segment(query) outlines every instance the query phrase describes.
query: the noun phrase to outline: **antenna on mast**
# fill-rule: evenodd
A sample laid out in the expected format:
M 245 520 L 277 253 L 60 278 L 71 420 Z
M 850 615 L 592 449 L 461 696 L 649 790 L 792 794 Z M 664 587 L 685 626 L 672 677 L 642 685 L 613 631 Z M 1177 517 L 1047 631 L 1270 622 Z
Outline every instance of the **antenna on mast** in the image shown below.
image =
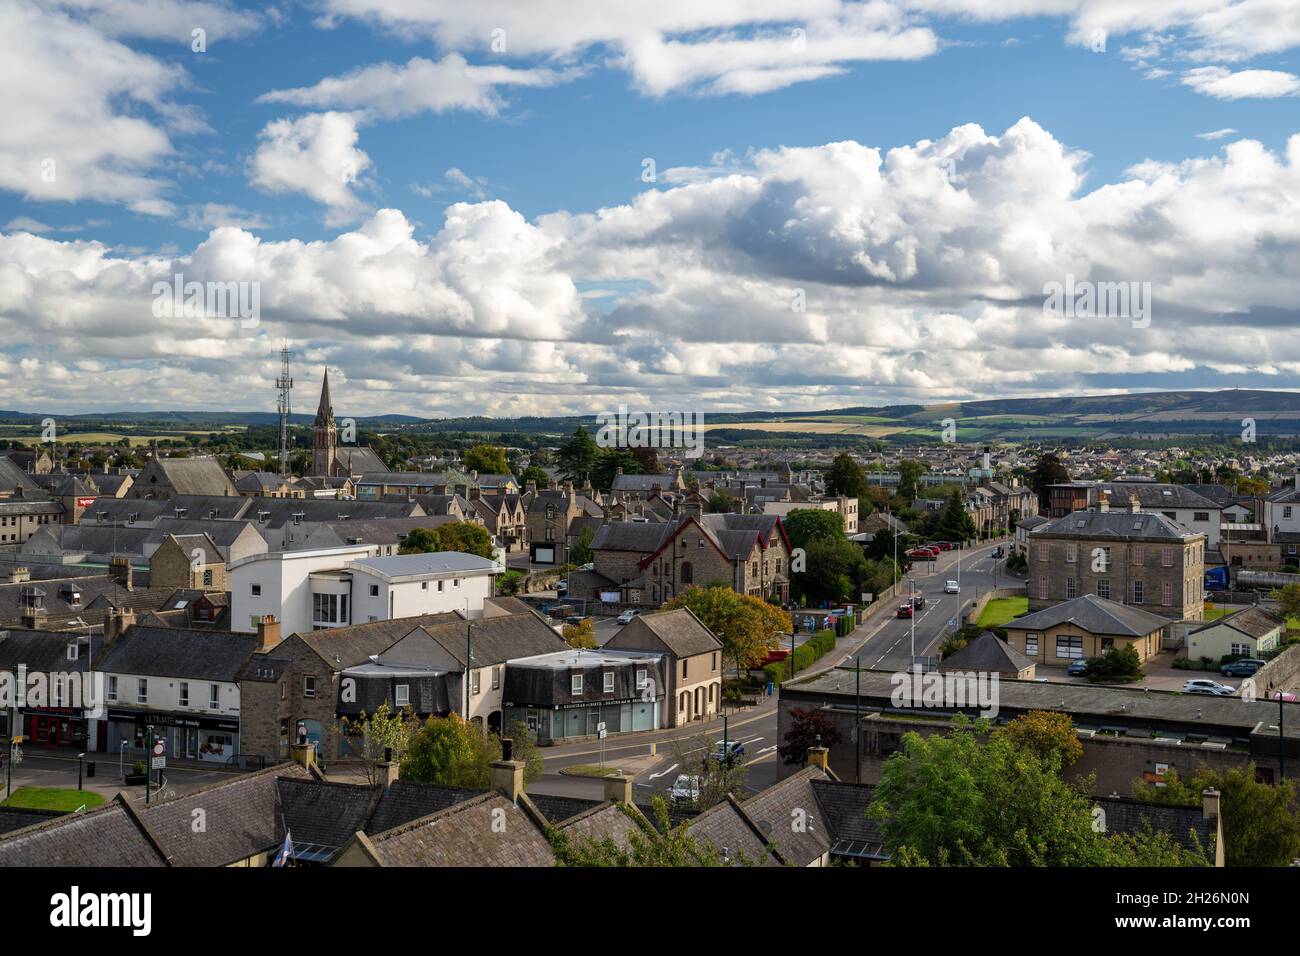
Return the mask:
M 281 361 L 281 372 L 275 383 L 278 391 L 277 409 L 279 417 L 279 472 L 281 477 L 287 477 L 289 432 L 289 418 L 291 411 L 290 393 L 293 386 L 293 380 L 289 373 L 289 361 L 291 353 L 286 342 L 280 351 Z

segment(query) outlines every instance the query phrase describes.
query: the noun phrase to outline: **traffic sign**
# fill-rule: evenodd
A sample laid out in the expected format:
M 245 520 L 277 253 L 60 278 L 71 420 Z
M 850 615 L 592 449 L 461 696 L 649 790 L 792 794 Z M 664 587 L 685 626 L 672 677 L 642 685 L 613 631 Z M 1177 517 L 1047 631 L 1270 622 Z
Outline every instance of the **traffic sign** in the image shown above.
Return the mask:
M 598 739 L 603 740 L 607 737 L 607 731 L 604 729 L 599 729 L 598 732 Z
M 166 760 L 165 756 L 154 756 L 151 760 L 151 768 L 156 770 L 159 769 L 164 769 L 166 765 Z
M 152 750 L 153 756 L 156 758 L 164 757 L 166 749 L 165 740 L 160 738 L 154 742 Z
M 603 733 L 606 729 L 606 722 L 598 722 L 596 730 L 597 729 L 598 733 Z

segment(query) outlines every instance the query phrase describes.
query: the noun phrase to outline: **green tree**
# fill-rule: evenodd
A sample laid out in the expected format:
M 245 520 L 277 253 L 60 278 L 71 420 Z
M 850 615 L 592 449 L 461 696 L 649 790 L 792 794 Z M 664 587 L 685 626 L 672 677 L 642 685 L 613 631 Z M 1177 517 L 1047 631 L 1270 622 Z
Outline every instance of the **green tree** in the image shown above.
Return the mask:
M 595 469 L 600 450 L 594 439 L 584 426 L 578 426 L 572 436 L 564 441 L 556 454 L 556 463 L 564 479 L 579 482 L 591 479 Z
M 605 491 L 611 490 L 615 478 L 621 469 L 623 474 L 631 475 L 642 474 L 642 466 L 640 461 L 632 451 L 622 448 L 602 449 L 596 460 L 591 478 L 592 484 L 598 489 Z
M 781 520 L 793 547 L 807 547 L 812 540 L 844 541 L 843 518 L 837 511 L 801 508 L 792 510 Z
M 911 459 L 903 459 L 899 465 L 899 473 L 898 496 L 910 505 L 919 495 L 919 480 L 921 475 L 928 471 L 928 466 L 921 462 Z
M 400 778 L 409 781 L 486 790 L 490 785 L 490 764 L 493 759 L 491 743 L 487 737 L 465 723 L 459 715 L 453 714 L 447 718 L 430 717 L 411 737 L 399 765 Z
M 472 447 L 464 453 L 462 463 L 465 470 L 472 471 L 482 474 L 509 474 L 509 469 L 505 449 L 495 445 L 481 444 Z
M 963 542 L 977 538 L 978 531 L 969 513 L 965 508 L 961 493 L 955 489 L 948 497 L 936 523 L 935 530 L 936 535 L 944 540 Z
M 650 825 L 634 808 L 622 808 L 639 826 L 630 832 L 625 845 L 608 837 L 574 836 L 555 827 L 548 827 L 547 832 L 559 865 L 578 867 L 714 867 L 726 865 L 752 866 L 762 862 L 748 859 L 744 853 L 731 855 L 725 860 L 716 846 L 695 838 L 686 826 L 673 827 L 667 802 L 661 796 L 652 799 L 652 811 L 657 827 Z
M 756 596 L 738 594 L 725 584 L 706 587 L 692 586 L 663 605 L 665 609 L 688 607 L 722 643 L 724 656 L 738 667 L 751 667 L 781 643 L 782 636 L 791 633 L 793 625 L 789 614 Z
M 1070 482 L 1069 473 L 1055 453 L 1047 452 L 1039 456 L 1030 470 L 1028 483 L 1030 487 L 1039 497 L 1040 510 L 1046 511 L 1048 506 L 1047 497 L 1047 489 L 1049 485 Z
M 1279 590 L 1273 592 L 1273 596 L 1278 600 L 1280 611 L 1285 618 L 1290 618 L 1300 616 L 1300 584 L 1288 584 Z
M 841 453 L 835 457 L 825 475 L 827 494 L 838 495 L 864 500 L 868 498 L 869 488 L 863 469 L 848 453 Z
M 1225 861 L 1228 866 L 1288 866 L 1300 856 L 1300 820 L 1293 808 L 1296 797 L 1295 784 L 1290 779 L 1274 785 L 1257 780 L 1255 764 L 1233 768 L 1224 773 L 1201 768 L 1186 783 L 1172 770 L 1165 774 L 1160 786 L 1140 780 L 1134 784 L 1134 795 L 1145 801 L 1187 806 L 1200 806 L 1205 789 L 1219 790 L 1224 836 Z
M 571 545 L 569 551 L 570 562 L 578 566 L 594 562 L 594 553 L 591 547 L 594 536 L 593 530 L 589 527 L 583 527 L 579 532 L 576 539 Z
M 371 786 L 378 782 L 378 765 L 388 750 L 399 759 L 407 747 L 411 736 L 413 722 L 408 709 L 392 713 L 386 701 L 368 716 L 363 710 L 358 717 L 350 719 L 345 717 L 340 720 L 342 732 L 350 738 L 359 739 L 362 758 L 362 770 Z
M 407 534 L 398 549 L 400 554 L 412 554 L 451 551 L 471 554 L 490 559 L 493 555 L 492 537 L 483 526 L 467 522 L 452 522 L 433 529 L 415 528 Z
M 1083 746 L 1076 734 L 1070 714 L 1051 711 L 1031 711 L 1014 719 L 994 732 L 1007 736 L 1017 749 L 1032 751 L 1045 760 L 1050 760 L 1063 769 L 1071 766 L 1083 755 Z
M 709 513 L 728 513 L 734 510 L 734 498 L 726 488 L 718 488 L 711 491 L 707 496 L 708 504 Z
M 793 570 L 790 576 L 792 596 L 801 601 L 814 602 L 828 601 L 839 602 L 857 598 L 867 577 L 867 563 L 861 548 L 841 537 L 838 541 L 818 537 L 810 541 L 805 550 L 804 570 Z
M 518 481 L 521 487 L 525 488 L 529 482 L 533 482 L 539 490 L 545 489 L 548 487 L 550 480 L 548 473 L 541 467 L 535 465 L 531 465 L 521 471 L 518 477 Z

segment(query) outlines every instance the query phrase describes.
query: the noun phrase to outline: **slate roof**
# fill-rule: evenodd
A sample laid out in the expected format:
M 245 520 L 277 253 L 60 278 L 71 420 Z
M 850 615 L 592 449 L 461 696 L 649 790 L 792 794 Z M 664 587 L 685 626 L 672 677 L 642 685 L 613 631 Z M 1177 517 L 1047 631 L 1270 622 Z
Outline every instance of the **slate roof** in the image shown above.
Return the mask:
M 212 457 L 205 456 L 186 458 L 173 457 L 154 459 L 143 471 L 133 490 L 147 491 L 152 469 L 161 470 L 175 493 L 179 495 L 237 495 L 236 491 L 218 460 Z
M 436 613 L 353 625 L 345 627 L 303 632 L 295 635 L 332 667 L 349 667 L 367 660 L 370 655 L 382 652 L 415 629 L 424 626 L 434 626 L 459 621 L 463 634 L 464 620 L 454 612 Z
M 1077 511 L 1063 517 L 1052 520 L 1029 533 L 1032 538 L 1059 538 L 1135 540 L 1152 540 L 1179 543 L 1191 538 L 1204 538 L 1203 534 L 1191 531 L 1164 515 L 1150 512 L 1132 512 L 1125 510 Z
M 534 805 L 550 823 L 557 824 L 602 806 L 605 801 L 560 795 L 538 793 L 529 795 Z
M 642 827 L 629 812 L 615 803 L 603 802 L 563 821 L 558 828 L 571 838 L 577 840 L 589 839 L 598 840 L 612 839 L 615 844 L 624 849 L 629 848 L 631 835 L 643 833 Z
M 1046 630 L 1062 623 L 1071 623 L 1092 634 L 1121 635 L 1135 637 L 1145 636 L 1168 625 L 1168 619 L 1138 608 L 1103 599 L 1093 594 L 1087 594 L 1011 620 L 1002 627 L 1019 630 Z
M 530 611 L 526 613 L 481 618 L 473 622 L 472 651 L 475 666 L 481 667 L 502 663 L 508 660 L 568 650 L 568 645 L 550 626 Z M 451 622 L 421 625 L 423 630 L 463 666 L 465 662 L 466 642 L 466 625 L 462 619 Z
M 364 827 L 364 831 L 369 834 L 382 833 L 446 809 L 482 794 L 482 791 L 463 788 L 398 780 L 382 792 L 372 813 Z
M 867 810 L 873 801 L 875 793 L 873 786 L 843 782 L 835 780 L 813 778 L 812 789 L 833 839 L 831 852 L 833 856 L 880 861 L 889 859 L 884 847 L 884 837 L 877 822 L 867 816 Z
M 363 830 L 380 800 L 383 790 L 377 786 L 327 782 L 314 779 L 284 776 L 277 779 L 279 808 L 294 844 L 306 843 L 335 848 L 340 848 L 349 842 L 357 832 Z
M 47 578 L 28 583 L 0 584 L 0 623 L 18 623 L 24 615 L 22 593 L 24 589 L 36 585 L 44 592 L 45 622 L 62 621 L 79 617 L 93 625 L 102 622 L 104 610 L 110 606 L 140 610 L 158 610 L 171 590 L 162 588 L 156 589 L 138 586 L 139 582 L 148 578 L 137 570 L 134 577 L 137 587 L 129 591 L 106 574 L 71 574 L 72 569 L 60 569 L 67 577 Z M 76 604 L 69 603 L 70 595 L 60 586 L 66 581 L 74 582 L 80 593 L 81 601 Z
M 818 767 L 805 767 L 796 773 L 768 787 L 741 803 L 738 808 L 767 843 L 771 844 L 780 862 L 801 867 L 809 865 L 830 851 L 832 844 L 830 825 L 823 815 L 813 788 L 813 781 L 827 779 L 826 773 Z M 802 830 L 795 824 L 802 821 Z
M 0 867 L 149 867 L 169 865 L 166 855 L 121 796 L 108 804 L 80 814 L 65 814 L 0 837 Z
M 1220 626 L 1225 626 L 1256 639 L 1265 637 L 1284 625 L 1284 620 L 1259 607 L 1250 607 L 1204 624 L 1192 630 L 1192 634 Z
M 63 811 L 53 810 L 0 806 L 0 836 L 14 831 L 45 822 L 64 815 Z
M 638 616 L 639 624 L 648 628 L 678 659 L 722 650 L 722 642 L 687 608 L 652 612 Z M 636 643 L 634 630 L 626 641 L 616 641 L 611 646 L 633 649 L 630 642 Z M 646 647 L 639 649 L 654 650 L 659 648 Z
M 1036 665 L 1033 661 L 989 631 L 985 631 L 954 654 L 943 657 L 940 666 L 940 670 L 957 670 L 1007 674 L 1017 674 Z
M 348 472 L 352 476 L 357 476 L 368 473 L 389 472 L 388 468 L 380 457 L 373 449 L 363 446 L 338 446 L 335 450 L 335 458 Z
M 97 668 L 106 672 L 161 677 L 171 677 L 199 681 L 234 682 L 252 655 L 260 646 L 256 635 L 196 629 L 151 627 L 137 624 L 129 628 L 113 642 L 97 664 Z
M 739 865 L 742 857 L 751 865 L 781 866 L 782 862 L 766 849 L 766 844 L 739 810 L 736 802 L 731 797 L 706 810 L 689 822 L 687 832 L 695 839 L 712 844 L 730 865 Z
M 1131 798 L 1107 797 L 1094 800 L 1104 811 L 1105 831 L 1109 833 L 1139 834 L 1148 827 L 1152 831 L 1165 831 L 1185 849 L 1194 850 L 1199 846 L 1201 850 L 1212 849 L 1215 829 L 1205 818 L 1200 806 L 1187 807 L 1148 803 Z
M 168 801 L 139 809 L 141 820 L 167 852 L 174 866 L 225 867 L 255 854 L 275 849 L 282 843 L 285 833 L 279 798 L 279 783 L 282 778 L 308 779 L 311 773 L 297 763 L 286 763 L 201 788 Z M 203 810 L 205 831 L 196 833 L 193 827 L 195 809 Z
M 421 516 L 423 509 L 415 502 L 389 502 L 323 499 L 243 498 L 249 508 L 240 516 L 255 522 L 259 528 L 278 529 L 295 520 L 305 523 L 327 523 L 343 521 L 412 517 Z
M 454 867 L 553 866 L 555 862 L 550 844 L 539 828 L 523 810 L 500 794 L 493 792 L 480 795 L 418 820 L 369 837 L 377 862 L 385 866 L 449 866 Z M 504 826 L 496 825 L 498 820 L 504 820 Z
M 84 632 L 13 629 L 0 631 L 0 668 L 11 670 L 21 664 L 26 665 L 29 672 L 86 672 L 88 662 L 87 645 L 88 637 Z M 75 662 L 67 660 L 68 644 L 75 641 L 79 646 L 78 658 Z M 94 648 L 97 653 L 102 651 L 103 642 L 100 638 L 94 642 Z
M 1131 496 L 1136 496 L 1143 508 L 1162 509 L 1176 509 L 1218 510 L 1221 506 L 1214 501 L 1184 485 L 1147 482 L 1113 482 L 1096 485 L 1098 495 L 1104 492 L 1109 493 L 1111 508 L 1126 507 Z

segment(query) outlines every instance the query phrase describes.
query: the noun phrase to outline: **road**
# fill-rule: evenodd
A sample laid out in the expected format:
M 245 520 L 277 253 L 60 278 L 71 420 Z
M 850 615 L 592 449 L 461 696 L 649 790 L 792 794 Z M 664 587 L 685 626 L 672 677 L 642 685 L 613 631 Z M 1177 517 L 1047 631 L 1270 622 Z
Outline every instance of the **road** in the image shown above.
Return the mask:
M 826 656 L 813 667 L 814 671 L 828 669 L 858 657 L 865 669 L 906 670 L 910 663 L 914 627 L 916 656 L 934 656 L 953 626 L 949 623 L 990 588 L 1023 584 L 1023 580 L 1006 574 L 1002 561 L 991 558 L 995 544 L 974 549 L 944 553 L 935 563 L 915 562 L 909 577 L 925 600 L 925 608 L 913 621 L 885 615 L 855 632 L 846 652 Z M 704 736 L 710 741 L 723 739 L 722 718 L 685 727 L 606 739 L 603 756 L 606 767 L 621 767 L 633 773 L 638 800 L 666 793 L 679 773 L 687 770 L 672 741 Z M 735 713 L 727 722 L 727 736 L 745 743 L 746 790 L 754 792 L 774 783 L 777 775 L 777 696 L 763 700 L 757 707 Z M 546 771 L 530 787 L 533 791 L 600 800 L 603 790 L 599 779 L 562 774 L 562 769 L 600 763 L 601 749 L 598 742 L 588 741 L 544 749 Z M 959 562 L 961 594 L 944 594 L 945 581 L 957 579 Z M 618 629 L 597 625 L 597 634 L 608 633 Z M 649 753 L 653 742 L 658 753 Z

